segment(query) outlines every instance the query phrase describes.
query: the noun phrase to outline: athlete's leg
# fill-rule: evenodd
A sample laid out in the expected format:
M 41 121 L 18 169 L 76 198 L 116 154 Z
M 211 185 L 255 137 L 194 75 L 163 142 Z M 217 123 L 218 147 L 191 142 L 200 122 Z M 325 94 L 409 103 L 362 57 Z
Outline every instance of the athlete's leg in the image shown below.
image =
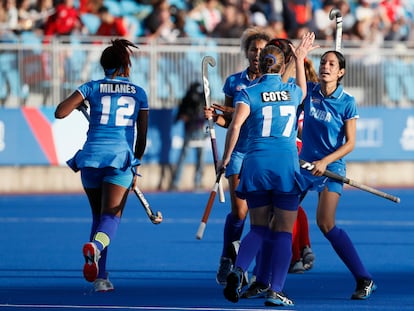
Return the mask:
M 89 241 L 93 241 L 97 229 L 100 221 L 101 214 L 101 210 L 102 202 L 101 204 L 102 196 L 102 190 L 99 188 L 85 188 L 85 194 L 86 192 L 91 207 L 92 215 L 92 223 Z M 107 247 L 100 253 L 100 257 L 98 263 L 98 278 L 105 278 L 107 274 L 106 271 L 106 265 Z
M 228 176 L 230 198 L 231 202 L 231 211 L 226 217 L 223 236 L 223 240 L 222 257 L 228 257 L 230 256 L 229 252 L 232 242 L 240 240 L 243 232 L 243 229 L 248 210 L 246 201 L 236 196 L 235 190 L 239 183 L 239 174 Z
M 298 237 L 299 247 L 301 251 L 306 247 L 311 247 L 311 245 L 309 233 L 309 226 L 307 216 L 305 210 L 301 207 L 303 206 L 299 206 L 298 209 L 297 221 L 295 222 L 299 228 L 298 231 Z
M 195 170 L 194 185 L 196 190 L 200 190 L 200 189 L 202 186 L 202 180 L 204 168 L 204 156 L 205 152 L 204 151 L 204 147 L 197 147 L 195 148 L 196 154 L 196 163 Z
M 282 292 L 290 264 L 292 255 L 292 234 L 293 226 L 297 216 L 297 212 L 296 209 L 292 210 L 288 210 L 279 208 L 274 208 L 273 215 L 270 225 L 270 236 L 272 251 L 272 264 L 271 289 L 276 292 Z
M 172 175 L 171 183 L 169 189 L 172 190 L 177 190 L 179 186 L 179 184 L 182 174 L 184 167 L 184 163 L 188 153 L 189 149 L 189 140 L 190 138 L 188 133 L 186 133 L 185 136 L 183 145 L 180 154 L 177 164 L 173 172 L 173 177 Z
M 298 216 L 294 223 L 293 229 L 292 232 L 292 256 L 291 263 L 293 264 L 300 260 L 301 258 L 301 246 L 300 242 L 301 234 L 301 227 L 299 217 L 299 213 L 298 211 Z
M 356 280 L 361 279 L 369 279 L 373 278 L 365 268 L 351 240 L 345 231 L 337 227 L 335 223 L 335 219 L 336 211 L 340 195 L 338 193 L 329 191 L 326 187 L 320 194 L 317 210 L 317 223 L 321 231 L 329 241 L 338 255 L 352 273 Z

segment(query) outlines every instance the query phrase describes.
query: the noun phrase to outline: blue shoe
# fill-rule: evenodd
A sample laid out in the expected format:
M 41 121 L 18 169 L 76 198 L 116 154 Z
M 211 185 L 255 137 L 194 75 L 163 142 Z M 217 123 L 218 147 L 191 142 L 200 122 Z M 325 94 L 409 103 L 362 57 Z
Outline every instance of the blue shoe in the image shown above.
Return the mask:
M 226 299 L 230 301 L 235 303 L 238 302 L 243 284 L 244 273 L 243 272 L 240 268 L 236 268 L 236 269 L 230 272 L 227 277 L 227 281 L 223 293 Z
M 294 306 L 294 302 L 287 297 L 286 295 L 281 292 L 277 292 L 270 289 L 267 292 L 265 303 L 265 306 L 282 306 L 289 307 Z
M 357 281 L 357 285 L 355 290 L 351 297 L 351 299 L 358 300 L 364 300 L 369 298 L 373 292 L 377 289 L 377 285 L 375 284 L 373 280 L 367 279 L 360 279 L 358 280 Z

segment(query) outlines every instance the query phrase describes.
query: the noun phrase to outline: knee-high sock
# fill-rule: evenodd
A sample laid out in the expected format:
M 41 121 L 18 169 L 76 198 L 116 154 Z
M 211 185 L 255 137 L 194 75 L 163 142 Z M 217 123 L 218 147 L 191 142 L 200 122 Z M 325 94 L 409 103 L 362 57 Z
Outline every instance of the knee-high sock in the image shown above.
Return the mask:
M 95 237 L 96 230 L 99 224 L 100 216 L 99 214 L 92 214 L 92 223 L 91 228 L 89 241 L 93 241 L 94 235 Z
M 359 256 L 352 242 L 349 237 L 345 231 L 335 226 L 328 232 L 325 236 L 330 242 L 335 251 L 351 272 L 355 279 L 363 278 L 370 279 L 373 277 L 369 273 L 365 268 L 361 261 Z
M 272 266 L 271 287 L 274 291 L 278 292 L 282 291 L 285 283 L 288 271 L 290 264 L 292 253 L 292 234 L 288 232 L 270 232 L 270 238 L 272 251 L 272 255 L 271 259 Z
M 234 241 L 240 240 L 242 234 L 245 221 L 245 219 L 241 220 L 235 217 L 230 213 L 229 213 L 226 218 L 224 230 L 223 235 L 223 242 L 222 257 L 229 257 L 229 253 L 228 251 L 231 244 Z
M 249 267 L 261 246 L 264 239 L 267 231 L 267 227 L 251 225 L 250 231 L 246 235 L 242 240 L 239 249 L 239 253 L 236 259 L 235 267 L 240 267 L 243 271 L 247 271 Z
M 272 260 L 269 259 L 272 257 L 272 242 L 270 239 L 270 230 L 268 229 L 265 237 L 262 243 L 262 245 L 256 257 L 256 269 L 255 273 L 256 277 L 256 281 L 262 284 L 266 285 L 270 283 L 270 277 L 272 270 Z
M 107 279 L 106 265 L 107 257 L 108 247 L 107 247 L 101 251 L 100 256 L 98 263 L 99 270 L 97 278 Z
M 96 245 L 99 250 L 101 251 L 109 245 L 111 240 L 115 237 L 120 221 L 120 217 L 114 215 L 104 214 L 101 216 L 99 224 L 97 228 L 96 233 L 93 239 L 93 241 Z

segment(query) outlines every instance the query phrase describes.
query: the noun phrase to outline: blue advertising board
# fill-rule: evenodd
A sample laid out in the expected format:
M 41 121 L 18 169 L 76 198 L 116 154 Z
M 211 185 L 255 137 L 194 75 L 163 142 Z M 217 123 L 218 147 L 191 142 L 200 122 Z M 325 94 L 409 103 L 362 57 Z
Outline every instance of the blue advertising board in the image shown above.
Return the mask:
M 88 126 L 87 121 L 80 112 L 76 111 L 66 118 L 61 120 L 54 119 L 54 107 L 33 108 L 25 107 L 16 109 L 6 108 L 0 108 L 0 165 L 9 166 L 32 165 L 65 165 L 66 161 L 82 146 L 85 140 Z M 357 123 L 357 142 L 354 151 L 346 157 L 347 161 L 405 161 L 414 160 L 414 109 L 359 108 L 360 118 Z M 143 163 L 176 164 L 183 141 L 183 122 L 175 122 L 175 110 L 167 109 L 161 110 L 151 110 L 148 134 L 148 141 Z M 217 144 L 220 154 L 223 150 L 226 130 L 216 126 Z M 205 144 L 207 154 L 206 160 L 212 164 L 210 141 L 207 136 Z M 195 158 L 191 151 L 186 162 L 193 163 Z

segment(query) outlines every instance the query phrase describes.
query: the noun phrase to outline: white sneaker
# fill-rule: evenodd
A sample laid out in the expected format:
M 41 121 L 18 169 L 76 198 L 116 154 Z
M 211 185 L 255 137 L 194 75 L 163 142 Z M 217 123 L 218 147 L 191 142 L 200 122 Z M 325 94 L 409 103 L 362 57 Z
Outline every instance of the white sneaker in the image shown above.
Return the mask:
M 95 292 L 104 292 L 113 291 L 114 289 L 114 287 L 107 275 L 107 278 L 105 279 L 101 278 L 97 278 L 94 282 L 94 286 Z

